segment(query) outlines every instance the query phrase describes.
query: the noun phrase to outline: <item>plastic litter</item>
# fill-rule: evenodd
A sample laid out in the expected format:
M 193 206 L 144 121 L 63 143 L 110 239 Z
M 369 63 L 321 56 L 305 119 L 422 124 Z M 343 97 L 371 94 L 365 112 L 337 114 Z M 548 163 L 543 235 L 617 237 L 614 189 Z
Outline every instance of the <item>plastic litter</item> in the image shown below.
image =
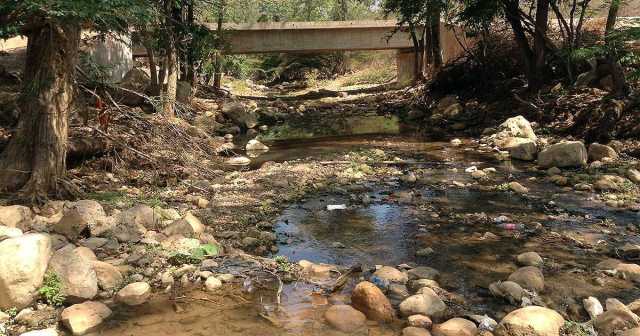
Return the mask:
M 336 205 L 327 205 L 327 210 L 330 211 L 339 210 L 343 210 L 347 209 L 347 208 L 346 204 L 338 204 Z
M 497 226 L 500 228 L 507 230 L 514 230 L 512 231 L 518 230 L 522 230 L 526 227 L 522 224 L 510 223 L 499 223 Z

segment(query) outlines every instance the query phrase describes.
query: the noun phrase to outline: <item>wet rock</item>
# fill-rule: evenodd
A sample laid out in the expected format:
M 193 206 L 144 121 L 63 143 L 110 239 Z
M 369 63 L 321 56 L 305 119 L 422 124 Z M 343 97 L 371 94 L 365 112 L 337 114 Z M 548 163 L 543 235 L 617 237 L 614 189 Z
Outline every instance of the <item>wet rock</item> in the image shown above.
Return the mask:
M 251 159 L 248 158 L 243 156 L 237 156 L 227 160 L 225 163 L 229 165 L 236 166 L 243 166 L 248 165 L 251 163 Z
M 369 320 L 391 322 L 395 317 L 395 311 L 388 299 L 377 286 L 367 281 L 362 281 L 354 288 L 351 299 L 353 307 L 364 313 Z
M 528 193 L 529 191 L 530 190 L 519 183 L 514 181 L 513 181 L 508 184 L 509 185 L 509 189 L 517 193 L 524 194 Z
M 549 181 L 558 186 L 567 186 L 569 183 L 569 181 L 567 177 L 560 175 L 553 175 L 549 177 Z
M 519 305 L 525 295 L 525 291 L 518 283 L 511 281 L 500 281 L 492 283 L 489 288 L 492 295 L 505 299 L 515 306 Z
M 215 292 L 219 289 L 222 288 L 222 282 L 220 279 L 213 277 L 209 277 L 205 282 L 205 287 L 207 291 L 211 292 Z
M 522 266 L 533 266 L 538 267 L 542 266 L 544 262 L 542 258 L 538 253 L 534 252 L 526 252 L 517 256 L 516 259 L 517 263 Z
M 432 280 L 436 280 L 440 277 L 440 272 L 434 268 L 423 266 L 418 267 L 414 268 L 407 271 L 408 279 L 411 280 L 425 279 Z
M 123 303 L 130 306 L 134 306 L 143 304 L 147 302 L 150 297 L 151 293 L 151 288 L 149 284 L 145 282 L 136 282 L 130 284 L 126 286 L 122 289 L 116 294 L 116 301 Z
M 496 336 L 518 336 L 522 335 L 533 336 L 559 336 L 561 327 L 564 325 L 565 321 L 563 317 L 553 310 L 547 308 L 536 306 L 530 306 L 513 311 L 505 316 L 496 328 L 495 333 Z
M 437 318 L 442 317 L 445 313 L 447 308 L 446 304 L 442 301 L 432 289 L 426 287 L 421 289 L 421 294 L 417 294 L 409 297 L 402 302 L 399 307 L 400 311 L 403 316 L 408 316 L 418 314 L 429 316 L 431 318 Z
M 604 310 L 601 304 L 597 298 L 593 297 L 587 297 L 589 298 L 583 300 L 583 305 L 585 309 L 589 315 L 591 319 L 595 319 L 598 316 L 604 312 Z
M 103 290 L 107 291 L 111 291 L 117 288 L 124 282 L 124 278 L 119 270 L 114 266 L 108 263 L 99 261 L 93 261 L 92 265 L 95 271 L 97 278 L 98 287 Z
M 536 142 L 534 140 L 526 138 L 510 137 L 502 141 L 501 149 L 507 150 L 512 158 L 525 161 L 531 161 L 535 160 L 538 150 Z
M 475 179 L 482 179 L 487 177 L 487 175 L 484 171 L 478 170 L 473 172 L 472 171 L 471 176 Z
M 541 151 L 538 156 L 538 165 L 543 168 L 560 167 L 558 168 L 571 167 L 582 167 L 587 165 L 587 151 L 583 143 L 578 141 L 568 141 L 555 144 L 548 147 Z
M 84 335 L 94 331 L 113 313 L 105 304 L 98 302 L 88 301 L 83 303 L 74 305 L 63 310 L 61 317 L 62 323 L 70 330 L 73 335 Z
M 429 329 L 430 329 L 432 325 L 432 321 L 429 317 L 424 315 L 416 314 L 417 315 L 412 315 L 407 318 L 407 322 L 409 326 L 414 327 Z
M 634 264 L 621 263 L 616 266 L 615 271 L 623 278 L 640 284 L 640 265 Z
M 618 158 L 617 152 L 611 147 L 606 145 L 602 145 L 597 143 L 592 143 L 588 149 L 588 157 L 589 161 L 601 161 L 606 158 L 612 159 L 614 160 Z
M 33 213 L 30 208 L 24 206 L 18 205 L 13 205 L 11 206 L 0 206 L 0 225 L 5 226 L 11 228 L 17 228 L 23 230 L 28 230 L 31 226 L 32 221 L 33 217 Z
M 440 286 L 438 282 L 434 280 L 428 279 L 419 279 L 417 280 L 413 280 L 408 282 L 409 288 L 414 292 L 416 292 L 425 287 L 434 288 L 439 288 Z
M 260 245 L 260 240 L 256 238 L 252 237 L 244 237 L 241 242 L 242 246 L 243 249 L 248 250 L 252 249 Z
M 77 239 L 81 234 L 85 234 L 93 236 L 97 236 L 112 228 L 114 224 L 113 220 L 107 217 L 103 208 L 98 202 L 91 200 L 82 200 L 65 205 L 62 218 L 53 227 L 53 231 L 63 235 L 72 240 Z
M 74 249 L 73 246 L 69 245 L 56 251 L 50 261 L 49 268 L 52 272 L 56 273 L 60 279 L 62 285 L 62 289 L 69 303 L 70 302 L 75 303 L 93 299 L 97 295 L 98 289 L 98 283 L 97 276 L 91 261 L 84 260 Z
M 453 318 L 441 324 L 434 325 L 432 330 L 433 336 L 475 336 L 478 331 L 476 326 L 473 322 L 466 319 L 460 318 Z
M 419 327 L 416 327 L 411 326 L 404 328 L 402 331 L 402 336 L 431 336 L 431 333 L 427 330 L 423 328 Z
M 390 283 L 395 283 L 406 284 L 408 280 L 407 274 L 400 271 L 392 267 L 388 266 L 384 266 L 376 271 L 373 275 Z
M 38 290 L 42 283 L 52 251 L 51 245 L 51 241 L 48 235 L 40 234 L 27 234 L 14 238 L 10 238 L 0 242 L 0 277 L 0 309 L 23 308 L 32 303 L 36 296 Z
M 415 254 L 416 254 L 417 257 L 426 257 L 434 253 L 434 251 L 432 248 L 428 247 L 425 248 L 417 250 Z
M 548 169 L 547 170 L 546 172 L 548 176 L 559 175 L 563 172 L 557 167 L 552 167 Z
M 615 175 L 603 175 L 593 184 L 596 190 L 605 192 L 608 191 L 619 191 L 623 189 L 625 185 L 628 181 L 626 178 Z
M 614 309 L 609 309 L 605 312 L 601 314 L 593 320 L 594 327 L 600 336 L 613 336 L 618 332 L 639 327 L 640 327 L 640 318 L 626 307 L 622 306 Z
M 327 310 L 324 316 L 330 326 L 338 330 L 347 333 L 351 333 L 363 327 L 366 321 L 366 316 L 361 312 L 348 305 L 334 305 Z
M 254 140 L 250 140 L 246 145 L 245 150 L 248 151 L 268 151 L 269 149 L 269 147 L 265 145 L 261 142 L 257 140 L 253 139 Z
M 396 306 L 405 299 L 410 296 L 407 286 L 399 284 L 392 284 L 388 286 L 387 292 L 387 296 L 393 305 Z
M 530 266 L 526 266 L 521 268 L 517 270 L 508 277 L 508 280 L 518 283 L 521 286 L 526 289 L 537 292 L 541 292 L 544 288 L 544 276 L 539 268 Z

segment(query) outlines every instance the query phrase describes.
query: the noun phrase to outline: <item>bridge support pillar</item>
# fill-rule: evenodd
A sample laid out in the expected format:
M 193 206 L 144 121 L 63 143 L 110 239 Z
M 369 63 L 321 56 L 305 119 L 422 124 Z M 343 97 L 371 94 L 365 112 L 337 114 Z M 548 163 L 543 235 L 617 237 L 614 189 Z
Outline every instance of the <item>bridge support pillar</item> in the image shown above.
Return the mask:
M 397 62 L 397 80 L 398 84 L 402 85 L 406 85 L 410 84 L 416 80 L 416 61 L 415 54 L 413 50 L 398 50 L 397 53 L 396 64 Z

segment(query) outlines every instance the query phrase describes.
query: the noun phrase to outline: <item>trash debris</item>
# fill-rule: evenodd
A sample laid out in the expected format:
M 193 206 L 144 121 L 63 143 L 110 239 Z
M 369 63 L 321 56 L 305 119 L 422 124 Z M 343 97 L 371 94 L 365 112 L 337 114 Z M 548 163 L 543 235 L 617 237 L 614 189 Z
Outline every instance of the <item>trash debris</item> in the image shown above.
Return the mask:
M 341 210 L 346 210 L 347 208 L 346 204 L 340 204 L 336 205 L 327 205 L 327 209 L 328 211 Z

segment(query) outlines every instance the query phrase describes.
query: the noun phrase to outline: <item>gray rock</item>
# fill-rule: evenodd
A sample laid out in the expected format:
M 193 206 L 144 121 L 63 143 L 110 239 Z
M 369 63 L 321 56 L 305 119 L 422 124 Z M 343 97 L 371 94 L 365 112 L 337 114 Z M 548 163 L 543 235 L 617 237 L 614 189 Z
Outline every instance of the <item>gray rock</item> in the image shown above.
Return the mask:
M 526 138 L 511 137 L 501 141 L 500 148 L 508 151 L 511 157 L 515 159 L 527 161 L 531 161 L 535 160 L 538 150 L 536 142 L 534 140 Z
M 415 268 L 414 268 L 407 271 L 408 276 L 409 280 L 416 280 L 420 279 L 437 280 L 440 275 L 439 271 L 433 268 L 424 266 L 420 266 Z
M 388 266 L 384 266 L 376 271 L 373 275 L 390 283 L 406 284 L 408 280 L 407 274 L 400 271 L 392 267 Z
M 531 266 L 527 266 L 519 269 L 512 273 L 508 278 L 508 280 L 517 283 L 524 288 L 533 291 L 537 292 L 541 292 L 544 288 L 544 277 L 540 269 L 536 267 Z
M 81 257 L 74 249 L 72 245 L 69 245 L 55 252 L 49 264 L 49 269 L 58 275 L 62 284 L 62 289 L 69 302 L 75 303 L 93 299 L 97 295 L 98 287 L 97 276 L 91 261 L 88 261 Z
M 97 236 L 112 228 L 115 224 L 111 218 L 107 217 L 102 207 L 98 202 L 91 200 L 82 200 L 67 204 L 63 210 L 63 217 L 53 227 L 53 231 L 63 235 L 72 240 L 76 239 L 82 234 L 87 233 L 93 236 Z
M 348 305 L 335 305 L 327 309 L 324 316 L 329 325 L 338 330 L 345 333 L 351 333 L 363 327 L 366 321 L 366 317 L 363 313 Z

